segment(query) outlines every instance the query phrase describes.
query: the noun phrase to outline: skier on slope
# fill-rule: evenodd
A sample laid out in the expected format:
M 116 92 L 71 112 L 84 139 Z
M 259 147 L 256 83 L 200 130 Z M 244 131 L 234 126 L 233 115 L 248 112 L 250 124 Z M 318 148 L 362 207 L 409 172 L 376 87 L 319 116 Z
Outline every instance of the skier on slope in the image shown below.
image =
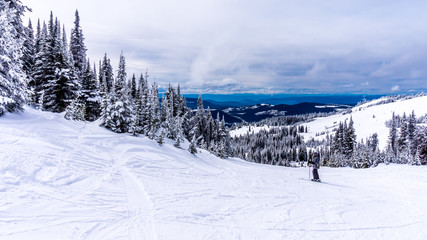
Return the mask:
M 318 170 L 320 166 L 320 159 L 319 152 L 316 150 L 315 149 L 313 156 L 313 161 L 309 161 L 310 164 L 313 164 L 313 179 L 310 180 L 320 182 L 319 173 L 318 175 Z

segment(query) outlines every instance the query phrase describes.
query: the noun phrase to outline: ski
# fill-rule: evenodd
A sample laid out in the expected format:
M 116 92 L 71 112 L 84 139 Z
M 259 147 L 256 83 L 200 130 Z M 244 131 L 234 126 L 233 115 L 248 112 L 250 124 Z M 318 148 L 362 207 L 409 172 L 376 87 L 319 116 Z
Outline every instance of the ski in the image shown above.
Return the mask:
M 299 180 L 304 180 L 314 182 L 321 183 L 325 183 L 320 180 L 320 179 L 316 181 L 316 180 L 313 179 L 299 178 Z
M 320 181 L 312 181 L 311 179 L 303 178 L 299 178 L 299 180 L 303 180 L 312 182 L 321 183 L 327 185 L 335 186 L 339 187 L 348 188 L 348 186 L 346 186 L 338 184 L 328 182 Z

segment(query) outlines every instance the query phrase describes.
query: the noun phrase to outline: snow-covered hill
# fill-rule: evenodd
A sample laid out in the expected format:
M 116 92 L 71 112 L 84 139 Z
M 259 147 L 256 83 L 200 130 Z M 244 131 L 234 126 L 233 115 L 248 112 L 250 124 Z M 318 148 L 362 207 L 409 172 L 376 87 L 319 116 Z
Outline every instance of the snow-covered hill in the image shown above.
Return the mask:
M 426 168 L 402 165 L 381 165 L 375 168 L 361 170 L 346 168 L 333 169 L 321 168 L 320 173 L 325 183 L 316 183 L 299 179 L 308 177 L 308 168 L 288 168 L 254 164 L 237 159 L 219 159 L 205 152 L 193 156 L 188 151 L 176 148 L 169 142 L 162 146 L 145 138 L 113 133 L 97 126 L 97 123 L 86 123 L 67 121 L 62 115 L 36 111 L 28 107 L 23 114 L 8 114 L 0 119 L 0 239 L 174 239 L 423 239 L 427 234 L 426 226 L 427 222 L 427 181 Z M 356 124 L 359 117 L 353 112 Z M 310 125 L 311 132 L 316 125 Z
M 398 100 L 394 102 L 381 104 L 381 102 L 386 101 L 386 97 L 371 101 L 353 108 L 344 112 L 341 112 L 331 116 L 318 118 L 311 122 L 302 124 L 302 125 L 307 126 L 308 132 L 301 134 L 306 141 L 311 139 L 320 140 L 324 139 L 327 134 L 333 136 L 334 130 L 338 127 L 339 123 L 347 120 L 347 124 L 352 116 L 353 119 L 355 130 L 357 137 L 356 141 L 364 140 L 376 132 L 378 135 L 380 149 L 385 149 L 388 140 L 389 130 L 386 125 L 386 121 L 391 120 L 393 112 L 397 115 L 402 116 L 404 112 L 408 117 L 413 111 L 417 117 L 425 116 L 427 113 L 427 95 L 404 100 Z M 253 127 L 245 126 L 230 132 L 231 137 L 238 136 L 246 134 L 250 128 L 250 132 L 256 133 L 263 129 L 269 129 L 269 126 Z
M 397 115 L 402 116 L 404 112 L 408 117 L 413 111 L 417 117 L 424 116 L 427 112 L 427 95 L 405 100 L 398 100 L 394 102 L 383 104 L 379 104 L 380 102 L 385 100 L 385 98 L 377 99 L 355 107 L 345 114 L 338 114 L 331 116 L 322 118 L 318 118 L 314 121 L 303 125 L 308 127 L 308 133 L 304 133 L 303 135 L 306 140 L 313 138 L 319 140 L 325 138 L 327 133 L 331 134 L 333 129 L 338 127 L 339 122 L 349 121 L 351 116 L 353 118 L 355 130 L 357 137 L 357 141 L 364 140 L 372 134 L 377 133 L 379 141 L 379 148 L 383 150 L 386 146 L 389 133 L 389 129 L 386 125 L 385 122 L 391 120 L 393 112 Z M 318 136 L 315 134 L 321 134 Z

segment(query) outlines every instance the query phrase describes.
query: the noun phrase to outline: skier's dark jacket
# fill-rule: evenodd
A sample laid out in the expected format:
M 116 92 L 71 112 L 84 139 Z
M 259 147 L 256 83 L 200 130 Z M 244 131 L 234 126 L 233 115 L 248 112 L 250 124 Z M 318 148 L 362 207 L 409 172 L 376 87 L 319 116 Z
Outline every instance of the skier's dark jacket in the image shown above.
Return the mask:
M 319 169 L 320 165 L 320 157 L 318 154 L 313 156 L 313 161 L 308 162 L 312 164 L 313 164 L 313 168 L 315 169 Z

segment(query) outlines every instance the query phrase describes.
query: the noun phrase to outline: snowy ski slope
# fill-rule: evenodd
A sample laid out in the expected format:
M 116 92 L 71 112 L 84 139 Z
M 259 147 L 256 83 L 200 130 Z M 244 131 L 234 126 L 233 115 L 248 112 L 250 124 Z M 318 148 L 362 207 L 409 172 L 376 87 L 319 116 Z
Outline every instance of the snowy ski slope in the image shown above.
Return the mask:
M 28 108 L 21 114 L 8 114 L 0 119 L 0 239 L 10 240 L 43 239 L 254 239 L 424 239 L 427 234 L 427 181 L 426 168 L 402 165 L 381 165 L 376 168 L 360 170 L 345 168 L 334 169 L 320 168 L 320 174 L 325 183 L 315 183 L 299 178 L 308 178 L 308 168 L 288 168 L 253 164 L 237 159 L 219 159 L 205 152 L 193 156 L 188 151 L 175 148 L 170 141 L 162 147 L 146 138 L 112 133 L 94 124 L 66 121 L 61 114 L 41 112 Z

